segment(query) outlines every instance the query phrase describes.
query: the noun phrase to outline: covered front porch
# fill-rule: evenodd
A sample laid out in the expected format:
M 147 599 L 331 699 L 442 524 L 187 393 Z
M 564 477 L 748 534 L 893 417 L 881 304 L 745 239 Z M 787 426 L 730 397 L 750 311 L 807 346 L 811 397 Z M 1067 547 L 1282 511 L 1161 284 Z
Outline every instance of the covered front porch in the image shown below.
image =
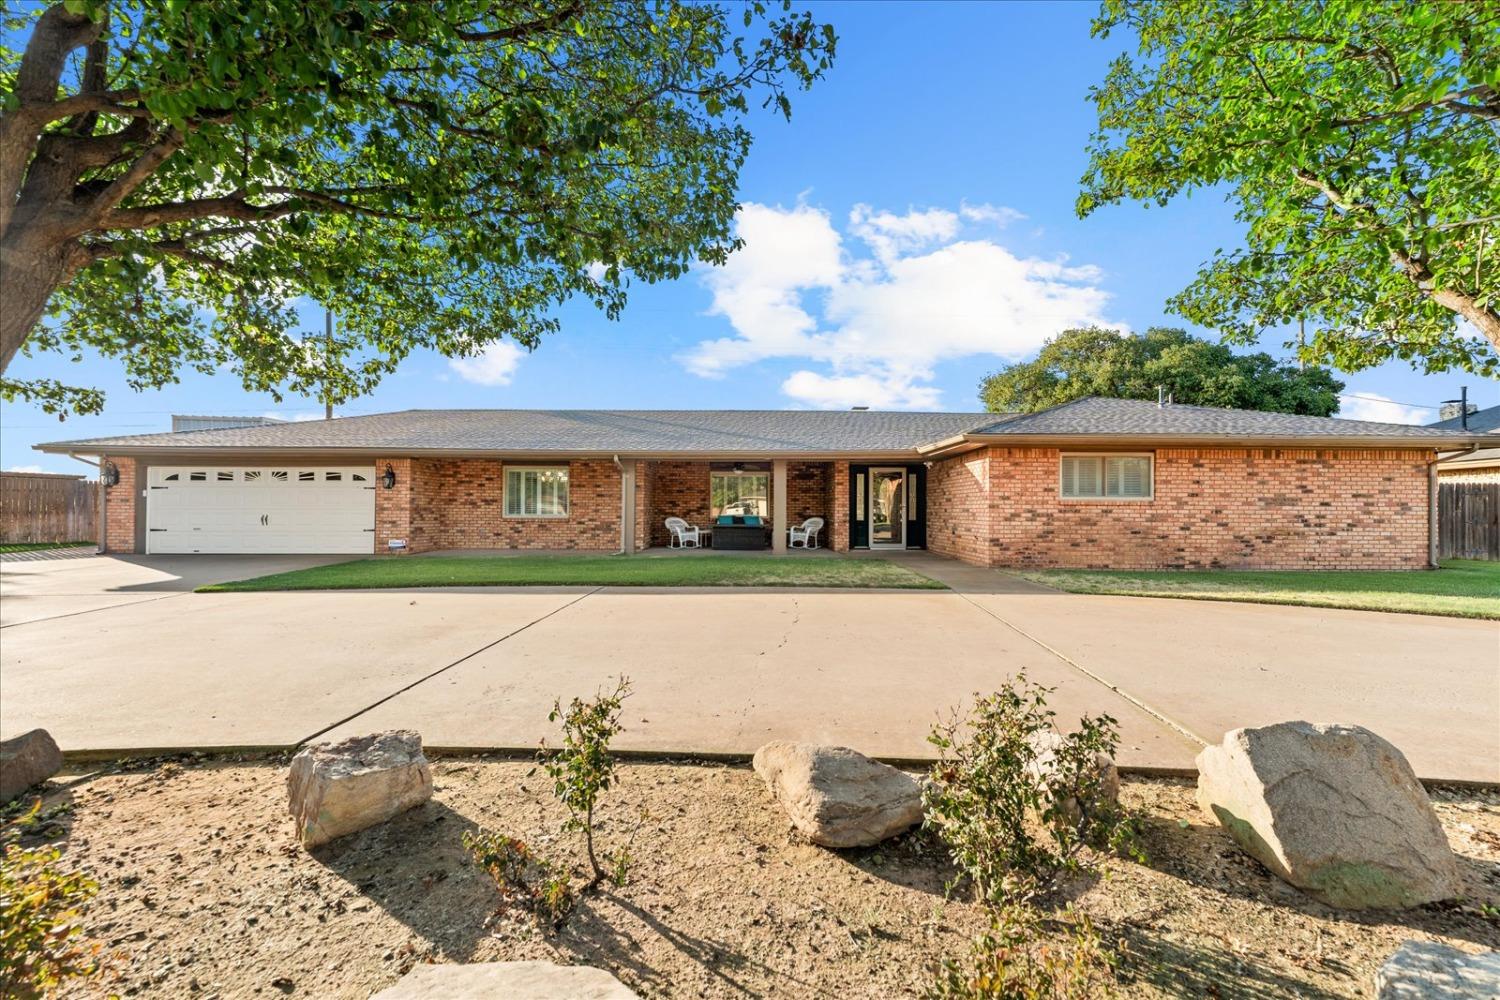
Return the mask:
M 699 529 L 703 550 L 728 548 L 724 531 L 715 546 L 715 528 L 728 528 L 734 533 L 733 550 L 745 552 L 746 535 L 755 536 L 751 549 L 776 554 L 804 550 L 790 542 L 789 528 L 815 529 L 806 547 L 808 551 L 898 550 L 926 548 L 926 466 L 920 463 L 884 464 L 874 461 L 727 458 L 720 460 L 642 460 L 635 463 L 627 493 L 633 500 L 633 538 L 626 551 L 680 551 L 666 522 L 676 517 Z

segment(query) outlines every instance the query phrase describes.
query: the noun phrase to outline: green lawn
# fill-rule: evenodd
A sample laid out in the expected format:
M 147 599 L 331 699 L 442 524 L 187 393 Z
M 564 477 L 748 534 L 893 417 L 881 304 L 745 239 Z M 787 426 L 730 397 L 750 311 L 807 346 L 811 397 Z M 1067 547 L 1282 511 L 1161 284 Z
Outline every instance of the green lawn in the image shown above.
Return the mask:
M 5 543 L 0 543 L 0 554 L 36 551 L 91 546 L 96 543 L 89 541 L 75 541 L 71 542 Z
M 1380 572 L 1340 571 L 1167 571 L 1151 572 L 1071 570 L 1021 571 L 1016 575 L 1069 592 L 1232 601 L 1405 612 L 1475 618 L 1500 619 L 1500 563 L 1452 559 L 1441 570 Z
M 883 560 L 805 557 L 761 558 L 728 555 L 669 557 L 536 555 L 506 556 L 405 557 L 365 559 L 207 586 L 199 592 L 227 592 L 470 586 L 573 585 L 648 586 L 748 586 L 943 589 L 945 585 Z

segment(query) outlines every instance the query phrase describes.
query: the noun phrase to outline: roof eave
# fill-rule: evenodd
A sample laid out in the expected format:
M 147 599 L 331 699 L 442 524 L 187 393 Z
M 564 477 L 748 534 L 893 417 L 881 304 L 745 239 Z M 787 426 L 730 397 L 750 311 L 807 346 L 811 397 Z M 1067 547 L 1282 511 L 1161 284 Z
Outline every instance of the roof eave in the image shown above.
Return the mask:
M 1306 447 L 1432 449 L 1466 447 L 1477 444 L 1500 443 L 1500 439 L 1472 435 L 1447 437 L 1433 435 L 1347 436 L 1196 434 L 965 434 L 967 441 L 988 445 L 1031 446 L 1078 445 L 1144 446 L 1159 447 L 1182 444 L 1198 446 L 1209 445 L 1224 447 Z
M 33 449 L 51 454 L 104 454 L 114 457 L 147 457 L 164 460 L 191 461 L 238 459 L 310 459 L 326 456 L 348 458 L 392 459 L 406 457 L 459 459 L 463 458 L 607 460 L 612 458 L 654 460 L 766 460 L 777 459 L 811 461 L 870 459 L 874 460 L 919 461 L 924 457 L 917 448 L 891 449 L 781 451 L 759 448 L 676 451 L 613 449 L 566 450 L 445 448 L 300 446 L 294 447 L 219 446 L 209 447 L 166 446 L 111 446 L 82 441 L 34 445 Z

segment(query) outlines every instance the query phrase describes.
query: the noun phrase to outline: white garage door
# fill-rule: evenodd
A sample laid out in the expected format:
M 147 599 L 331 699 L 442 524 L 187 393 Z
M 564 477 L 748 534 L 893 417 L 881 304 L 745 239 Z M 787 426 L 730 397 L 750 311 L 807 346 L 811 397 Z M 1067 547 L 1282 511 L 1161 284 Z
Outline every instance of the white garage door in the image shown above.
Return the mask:
M 155 554 L 184 553 L 372 553 L 374 543 L 375 475 L 370 467 L 267 467 L 150 467 L 148 479 L 146 552 Z

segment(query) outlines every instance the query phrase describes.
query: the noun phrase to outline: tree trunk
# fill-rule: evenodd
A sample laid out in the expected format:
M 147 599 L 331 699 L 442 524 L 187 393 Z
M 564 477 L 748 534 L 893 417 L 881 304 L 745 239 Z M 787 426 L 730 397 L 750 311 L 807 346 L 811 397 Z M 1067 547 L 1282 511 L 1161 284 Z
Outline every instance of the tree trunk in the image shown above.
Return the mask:
M 0 288 L 4 289 L 5 305 L 0 311 L 0 374 L 4 373 L 43 315 L 53 292 L 67 283 L 83 262 L 84 251 L 71 241 L 62 245 L 39 248 L 31 240 L 7 240 L 0 247 Z
M 1434 301 L 1458 314 L 1472 323 L 1489 342 L 1498 354 L 1500 352 L 1500 312 L 1495 309 L 1482 307 L 1473 296 L 1449 290 L 1442 290 L 1429 293 Z

